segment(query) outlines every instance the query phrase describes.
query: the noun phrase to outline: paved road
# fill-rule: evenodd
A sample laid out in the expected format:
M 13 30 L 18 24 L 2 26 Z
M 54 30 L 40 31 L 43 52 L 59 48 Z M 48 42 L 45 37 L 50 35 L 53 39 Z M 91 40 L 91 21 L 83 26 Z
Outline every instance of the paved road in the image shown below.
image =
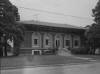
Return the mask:
M 2 69 L 1 74 L 100 74 L 100 63 L 91 63 L 93 64 L 88 64 L 74 65 L 65 65 L 55 66 L 41 67 L 37 67 L 29 68 L 17 69 L 7 70 L 3 70 Z

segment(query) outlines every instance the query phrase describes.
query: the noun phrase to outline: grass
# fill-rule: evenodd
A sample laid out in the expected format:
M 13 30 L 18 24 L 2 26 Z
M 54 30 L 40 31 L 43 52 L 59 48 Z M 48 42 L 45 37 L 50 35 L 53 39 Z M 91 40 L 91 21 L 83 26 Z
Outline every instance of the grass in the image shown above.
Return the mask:
M 12 57 L 8 57 L 0 58 L 0 62 L 1 66 L 0 64 L 1 69 L 17 68 L 23 68 L 27 66 L 35 66 L 44 65 L 48 65 L 63 64 L 67 64 L 76 63 L 77 64 L 79 63 L 90 62 L 87 60 L 80 59 L 76 58 L 67 56 L 69 57 L 67 57 L 55 55 L 40 55 L 36 56 L 22 56 Z

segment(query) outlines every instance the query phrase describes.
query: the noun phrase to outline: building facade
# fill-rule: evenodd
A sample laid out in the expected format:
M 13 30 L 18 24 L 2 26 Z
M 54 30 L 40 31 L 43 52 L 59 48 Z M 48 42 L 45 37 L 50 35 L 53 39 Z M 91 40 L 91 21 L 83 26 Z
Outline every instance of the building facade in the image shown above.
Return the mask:
M 56 48 L 60 48 L 58 49 L 60 50 L 64 48 L 78 48 L 82 46 L 82 38 L 84 34 L 85 29 L 78 27 L 73 26 L 65 24 L 59 24 L 51 23 L 41 22 L 37 21 L 39 22 L 33 21 L 24 21 L 22 22 L 21 22 L 26 28 L 24 41 L 21 46 L 21 53 L 30 54 L 32 54 L 32 50 L 33 52 L 36 51 L 40 51 L 38 52 L 42 53 L 42 50 L 52 50 Z

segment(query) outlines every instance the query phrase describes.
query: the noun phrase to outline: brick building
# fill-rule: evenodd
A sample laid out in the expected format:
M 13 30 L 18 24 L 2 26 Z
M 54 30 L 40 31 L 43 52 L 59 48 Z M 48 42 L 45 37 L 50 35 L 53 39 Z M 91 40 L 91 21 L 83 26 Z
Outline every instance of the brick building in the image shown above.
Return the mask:
M 78 48 L 83 46 L 84 40 L 83 42 L 85 29 L 81 27 L 78 27 L 66 24 L 49 23 L 48 22 L 32 21 L 21 21 L 20 23 L 24 25 L 26 28 L 24 42 L 22 43 L 20 53 L 28 54 L 32 54 L 33 52 L 33 55 L 35 51 L 39 52 L 41 55 L 44 49 L 45 51 L 49 50 L 48 51 L 55 49 L 57 46 L 61 51 L 61 49 L 66 48 Z

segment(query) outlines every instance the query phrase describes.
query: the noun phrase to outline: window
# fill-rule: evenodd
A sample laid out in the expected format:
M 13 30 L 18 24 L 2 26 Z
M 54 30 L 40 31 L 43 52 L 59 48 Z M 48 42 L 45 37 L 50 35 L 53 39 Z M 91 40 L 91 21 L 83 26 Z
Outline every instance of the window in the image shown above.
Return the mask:
M 70 40 L 66 40 L 65 43 L 66 46 L 70 46 Z
M 74 43 L 75 46 L 79 46 L 79 41 L 77 40 L 75 40 Z
M 32 47 L 35 48 L 33 47 L 38 48 L 41 46 L 41 37 L 40 33 L 36 32 L 33 32 L 32 35 Z
M 45 43 L 46 43 L 47 46 L 49 44 L 49 40 L 47 38 Z
M 37 45 L 38 43 L 38 39 L 34 39 L 34 45 Z

